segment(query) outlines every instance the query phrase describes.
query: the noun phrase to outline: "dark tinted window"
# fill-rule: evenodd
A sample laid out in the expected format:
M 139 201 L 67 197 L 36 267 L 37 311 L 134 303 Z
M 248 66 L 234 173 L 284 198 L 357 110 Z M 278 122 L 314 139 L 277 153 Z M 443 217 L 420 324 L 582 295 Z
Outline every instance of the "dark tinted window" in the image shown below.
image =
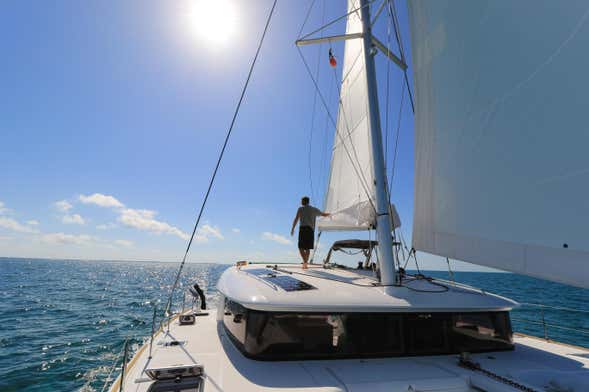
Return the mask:
M 246 315 L 247 310 L 242 306 L 236 303 L 229 300 L 225 300 L 224 317 L 224 324 L 227 330 L 231 333 L 232 337 L 238 341 L 242 346 L 245 342 L 246 330 Z
M 401 338 L 399 316 L 387 314 L 362 315 L 358 314 L 302 314 L 250 312 L 248 318 L 248 323 L 245 350 L 247 354 L 263 359 L 282 358 L 345 357 L 368 356 L 382 356 L 401 352 Z
M 401 352 L 400 317 L 396 315 L 380 314 L 287 314 L 256 312 L 250 312 L 248 316 L 247 336 L 244 349 L 250 355 L 260 358 L 307 358 L 331 356 L 347 357 L 368 356 L 382 356 Z
M 487 312 L 485 313 L 470 313 L 456 314 L 452 316 L 452 334 L 454 347 L 459 351 L 484 351 L 496 349 L 500 349 L 507 344 L 512 345 L 512 333 L 510 321 L 507 312 Z
M 230 301 L 226 301 L 224 324 L 236 344 L 245 355 L 256 359 L 271 360 L 366 357 L 378 357 L 447 354 L 456 354 L 464 351 L 475 352 L 512 349 L 511 328 L 508 312 L 464 313 L 460 314 L 446 313 L 354 313 L 340 314 L 264 312 L 248 310 Z
M 449 352 L 448 325 L 449 318 L 446 314 L 432 313 L 417 313 L 415 314 L 407 314 L 405 317 L 407 349 L 413 354 L 440 354 Z

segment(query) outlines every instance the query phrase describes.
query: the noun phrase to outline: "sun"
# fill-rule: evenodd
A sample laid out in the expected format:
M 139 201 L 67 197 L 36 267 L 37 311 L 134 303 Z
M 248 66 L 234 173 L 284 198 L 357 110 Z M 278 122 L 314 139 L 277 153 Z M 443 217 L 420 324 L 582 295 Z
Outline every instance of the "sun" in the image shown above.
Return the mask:
M 199 39 L 203 39 L 214 45 L 224 45 L 234 36 L 236 28 L 236 12 L 234 0 L 193 0 L 190 16 L 190 22 L 194 32 Z

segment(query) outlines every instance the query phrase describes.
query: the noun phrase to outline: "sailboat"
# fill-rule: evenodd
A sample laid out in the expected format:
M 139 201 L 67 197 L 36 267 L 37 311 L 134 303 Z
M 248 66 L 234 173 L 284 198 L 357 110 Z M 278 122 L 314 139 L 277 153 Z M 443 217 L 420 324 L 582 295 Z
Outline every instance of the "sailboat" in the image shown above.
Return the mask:
M 371 33 L 371 1 L 348 0 L 345 35 L 297 40 L 298 45 L 335 40 L 345 40 L 340 99 L 325 209 L 333 214 L 318 221 L 320 231 L 375 230 L 375 240 L 336 242 L 331 251 L 347 247 L 364 250 L 367 260 L 357 269 L 339 267 L 329 260 L 305 270 L 294 264 L 257 264 L 241 261 L 224 272 L 217 285 L 221 298 L 217 309 L 206 309 L 203 292 L 195 285 L 193 294 L 202 301 L 201 309 L 184 309 L 170 317 L 124 367 L 109 391 L 350 391 L 425 392 L 589 391 L 589 350 L 512 332 L 509 311 L 518 306 L 515 301 L 461 284 L 406 273 L 395 254 L 400 244 L 394 233 L 400 222 L 388 196 L 374 59 L 379 49 L 403 68 L 406 61 L 390 52 Z M 414 0 L 409 2 L 415 95 L 415 209 L 412 242 L 414 250 L 581 287 L 589 287 L 588 244 L 584 228 L 588 210 L 586 152 L 589 134 L 584 128 L 589 54 L 585 47 L 589 34 L 587 2 L 494 1 Z

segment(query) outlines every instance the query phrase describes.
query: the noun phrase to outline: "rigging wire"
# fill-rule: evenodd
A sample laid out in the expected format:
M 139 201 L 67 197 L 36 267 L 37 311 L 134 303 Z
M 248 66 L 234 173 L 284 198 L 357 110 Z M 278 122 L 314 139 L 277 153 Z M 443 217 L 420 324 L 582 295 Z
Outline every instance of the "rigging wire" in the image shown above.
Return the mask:
M 330 165 L 328 159 L 327 160 L 328 142 L 330 133 L 329 120 L 329 116 L 327 112 L 325 115 L 325 120 L 323 128 L 323 139 L 322 160 L 323 164 L 321 167 L 321 174 L 320 176 L 322 184 L 322 189 L 326 189 L 328 185 L 329 178 L 331 173 Z M 333 84 L 330 82 L 329 87 L 328 98 L 330 103 L 332 101 L 333 93 Z M 327 194 L 324 194 L 324 203 L 326 198 Z
M 395 172 L 397 156 L 398 156 L 398 147 L 400 134 L 402 114 L 404 102 L 405 90 L 405 86 L 401 84 L 401 97 L 399 110 L 398 115 L 396 134 L 395 141 L 391 171 L 391 180 L 389 184 L 389 203 L 390 203 Z
M 308 172 L 311 195 L 313 201 L 315 198 L 313 185 L 312 168 L 312 153 L 313 131 L 316 111 L 317 97 L 317 93 L 315 92 L 313 100 L 313 104 L 311 118 L 308 146 Z M 317 79 L 319 78 L 320 64 L 320 60 L 321 58 L 320 53 L 321 45 L 319 45 L 319 53 L 317 63 L 316 71 L 316 75 Z
M 240 97 L 237 104 L 221 150 L 210 180 L 189 241 L 181 263 L 180 265 L 165 308 L 165 314 L 169 316 L 170 308 L 172 303 L 174 292 L 177 286 L 190 249 L 211 191 L 219 168 L 232 132 L 246 92 L 265 37 L 278 0 L 274 0 L 266 22 L 265 26 L 252 62 L 244 85 L 242 89 Z
M 342 140 L 342 144 L 347 155 L 351 163 L 355 173 L 358 178 L 362 179 L 362 176 L 358 169 L 354 163 L 355 163 L 346 145 L 343 141 L 343 139 L 340 133 L 337 129 L 336 121 L 330 111 L 324 96 L 323 96 L 317 82 L 314 77 L 310 68 L 299 46 L 297 46 L 298 51 L 300 56 L 311 79 L 320 98 L 321 102 L 329 116 L 329 118 L 336 130 L 336 135 Z M 375 208 L 370 196 L 370 193 L 364 183 L 361 180 L 360 183 L 369 200 L 372 207 Z
M 313 142 L 313 133 L 315 125 L 315 121 L 317 104 L 317 91 L 315 91 L 313 100 L 313 104 L 309 136 L 308 159 L 308 170 L 311 196 L 314 201 L 315 195 L 313 184 L 312 157 L 313 148 L 312 150 Z M 317 80 L 319 80 L 321 60 L 321 54 L 323 45 L 322 43 L 318 45 L 316 72 L 315 76 Z M 325 17 L 325 1 L 323 3 L 322 22 L 323 24 Z M 311 6 L 312 8 L 316 1 L 314 0 Z M 321 38 L 323 38 L 323 32 L 321 32 Z M 304 26 L 303 24 L 301 31 Z
M 386 61 L 386 76 L 385 109 L 386 107 L 385 114 L 385 164 L 388 157 L 388 149 L 389 141 L 388 143 L 389 135 L 389 111 L 390 73 L 390 61 Z M 387 48 L 390 52 L 391 20 L 390 16 L 387 20 Z M 388 1 L 389 0 L 384 0 L 383 5 Z M 389 204 L 390 202 L 390 193 L 389 195 Z
M 342 145 L 358 178 L 363 189 L 372 208 L 376 211 L 374 204 L 370 195 L 368 183 L 360 167 L 357 153 L 354 145 L 352 142 L 351 145 L 356 161 L 352 157 L 343 137 L 337 127 L 337 125 L 328 107 L 324 97 L 320 90 L 318 83 L 311 70 L 299 46 L 296 47 L 308 73 L 312 80 L 315 87 L 315 96 L 319 95 L 323 105 L 330 119 L 336 130 L 336 133 L 339 138 Z M 333 21 L 319 29 L 300 38 L 303 39 L 317 32 L 321 31 L 331 24 L 360 10 L 365 6 L 369 6 L 374 0 L 372 0 L 365 5 L 349 12 L 343 16 Z M 347 123 L 345 112 L 342 113 L 348 134 L 351 140 L 351 132 Z M 340 90 L 337 81 L 337 75 L 334 67 L 334 75 L 339 94 Z M 343 111 L 343 106 L 340 99 L 338 99 L 341 109 Z M 304 22 L 308 19 L 308 15 Z
M 406 65 L 406 60 L 403 46 L 401 38 L 399 24 L 397 16 L 397 11 L 394 2 L 394 0 L 390 0 L 388 9 L 390 16 L 393 20 L 395 35 L 399 49 L 400 54 L 402 62 Z M 414 99 L 412 94 L 407 72 L 407 69 L 403 69 L 404 75 L 405 83 L 407 87 L 409 97 L 413 113 L 415 113 Z
M 403 235 L 403 231 L 400 227 L 399 230 L 399 236 L 401 244 L 400 248 L 401 250 L 403 260 L 404 258 L 405 260 L 405 251 L 409 252 Z
M 361 10 L 365 7 L 369 7 L 375 0 L 369 0 L 365 5 L 357 8 L 337 18 L 317 29 L 309 33 L 304 36 L 299 38 L 299 40 L 303 40 L 306 39 L 316 33 L 321 31 L 343 19 L 356 12 Z
M 454 273 L 451 268 L 450 263 L 450 261 L 448 257 L 446 257 L 446 261 L 447 263 L 449 276 L 451 281 L 454 283 L 455 279 L 454 278 Z
M 334 78 L 338 93 L 338 104 L 339 110 L 343 119 L 350 145 L 355 158 L 356 162 L 353 161 L 351 157 L 350 158 L 352 165 L 354 165 L 354 163 L 360 167 L 359 174 L 359 178 L 362 185 L 366 192 L 369 202 L 376 213 L 376 208 L 373 203 L 372 199 L 368 190 L 370 187 L 363 170 L 361 170 L 360 160 L 358 156 L 357 150 L 354 144 L 352 137 L 352 131 L 349 126 L 348 117 L 341 98 L 341 90 L 340 86 L 343 84 L 345 79 L 343 77 L 341 83 L 338 83 L 337 73 L 334 67 L 333 72 Z M 346 143 L 344 139 L 340 137 L 340 141 L 344 148 L 346 148 Z M 336 127 L 336 133 L 339 134 L 340 130 Z
M 301 36 L 304 28 L 310 16 L 312 10 L 315 4 L 316 0 L 313 0 L 306 14 L 303 24 L 302 24 L 298 34 L 298 35 L 299 40 Z
M 313 253 L 310 259 L 310 264 L 313 264 L 314 262 L 314 258 L 319 247 L 322 231 L 318 231 L 317 240 L 316 239 L 315 245 L 313 249 Z
M 396 130 L 395 143 L 391 168 L 391 176 L 388 189 L 388 194 L 389 204 L 391 203 L 392 191 L 394 180 L 396 161 L 398 154 L 398 147 L 404 102 L 405 90 L 405 85 L 401 82 L 401 96 L 399 110 L 397 118 L 397 126 Z M 389 136 L 389 111 L 390 69 L 390 62 L 387 62 L 386 87 L 386 105 L 385 122 L 386 126 L 385 137 L 385 157 L 388 158 Z M 393 26 L 397 40 L 398 48 L 404 63 L 404 52 L 397 25 L 394 18 L 394 15 L 389 9 L 387 21 L 387 48 L 390 52 L 391 34 L 391 22 L 393 22 Z M 388 3 L 395 0 L 384 0 Z
M 319 177 L 321 184 L 321 189 L 326 189 L 329 181 L 331 177 L 331 168 L 330 161 L 327 159 L 328 143 L 330 133 L 329 120 L 329 113 L 325 112 L 325 121 L 323 127 L 323 143 L 321 153 L 321 162 L 324 162 L 320 167 L 320 173 Z M 333 93 L 333 89 L 334 85 L 331 83 L 329 83 L 328 102 L 332 102 Z M 326 23 L 325 22 L 326 6 L 326 0 L 324 0 L 323 7 L 322 24 Z M 327 192 L 324 192 L 323 198 L 324 206 L 327 204 Z

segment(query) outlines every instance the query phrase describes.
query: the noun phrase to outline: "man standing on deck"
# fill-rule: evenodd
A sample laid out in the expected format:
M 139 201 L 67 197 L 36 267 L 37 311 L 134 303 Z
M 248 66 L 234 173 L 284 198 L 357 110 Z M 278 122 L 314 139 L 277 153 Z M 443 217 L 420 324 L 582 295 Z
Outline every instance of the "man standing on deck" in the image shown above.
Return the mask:
M 314 235 L 315 221 L 318 216 L 328 216 L 331 214 L 323 212 L 317 208 L 309 205 L 309 197 L 304 196 L 301 200 L 301 204 L 293 221 L 291 232 L 291 236 L 293 236 L 296 225 L 300 220 L 299 229 L 298 246 L 300 254 L 303 260 L 303 269 L 308 269 L 307 265 L 310 254 L 310 250 L 314 248 Z

